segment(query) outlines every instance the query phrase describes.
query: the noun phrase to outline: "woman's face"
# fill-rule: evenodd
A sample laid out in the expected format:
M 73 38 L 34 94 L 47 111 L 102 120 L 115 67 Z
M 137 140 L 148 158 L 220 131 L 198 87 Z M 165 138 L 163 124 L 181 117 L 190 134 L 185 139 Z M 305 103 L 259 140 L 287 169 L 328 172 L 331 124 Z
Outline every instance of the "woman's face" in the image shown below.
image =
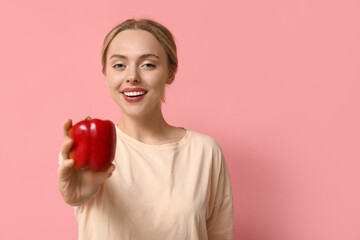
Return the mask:
M 165 87 L 166 83 L 172 83 L 169 79 L 169 73 L 167 55 L 164 49 L 152 34 L 143 30 L 126 30 L 117 34 L 110 44 L 108 48 L 106 63 L 106 80 L 110 94 L 114 101 L 120 106 L 123 114 L 136 117 L 143 116 L 153 113 L 161 108 L 161 101 L 164 95 Z

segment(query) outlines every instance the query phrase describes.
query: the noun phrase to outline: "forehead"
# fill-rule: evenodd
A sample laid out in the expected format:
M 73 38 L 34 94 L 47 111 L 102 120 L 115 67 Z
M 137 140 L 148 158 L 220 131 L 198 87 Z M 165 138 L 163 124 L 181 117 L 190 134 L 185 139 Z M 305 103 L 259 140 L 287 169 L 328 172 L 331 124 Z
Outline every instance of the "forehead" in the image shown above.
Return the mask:
M 161 57 L 165 57 L 166 53 L 162 46 L 157 40 L 151 33 L 144 30 L 126 30 L 117 34 L 112 41 L 109 46 L 108 51 L 108 56 L 111 56 L 111 54 L 119 54 L 131 57 L 134 57 L 149 53 L 153 53 Z

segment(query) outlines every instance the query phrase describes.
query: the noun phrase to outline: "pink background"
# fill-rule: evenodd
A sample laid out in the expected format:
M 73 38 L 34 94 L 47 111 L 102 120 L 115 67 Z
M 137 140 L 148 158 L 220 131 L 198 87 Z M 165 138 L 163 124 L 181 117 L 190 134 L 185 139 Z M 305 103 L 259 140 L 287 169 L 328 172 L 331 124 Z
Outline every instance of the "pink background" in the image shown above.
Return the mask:
M 1 1 L 0 88 L 1 119 L 0 184 L 0 239 L 77 239 L 77 225 L 72 208 L 64 203 L 57 189 L 57 171 L 58 151 L 63 140 L 61 127 L 64 119 L 70 117 L 77 122 L 89 115 L 118 122 L 121 112 L 108 94 L 100 63 L 101 44 L 106 33 L 115 25 L 128 18 L 149 17 L 162 23 L 173 32 L 178 47 L 179 69 L 174 84 L 167 89 L 167 103 L 164 107 L 164 114 L 170 124 L 186 127 L 209 135 L 218 141 L 225 155 L 232 180 L 235 217 L 235 239 L 258 240 L 360 240 L 360 162 L 359 146 L 360 98 L 360 2 L 356 0 L 329 0 L 181 1 L 69 1 L 21 1 Z

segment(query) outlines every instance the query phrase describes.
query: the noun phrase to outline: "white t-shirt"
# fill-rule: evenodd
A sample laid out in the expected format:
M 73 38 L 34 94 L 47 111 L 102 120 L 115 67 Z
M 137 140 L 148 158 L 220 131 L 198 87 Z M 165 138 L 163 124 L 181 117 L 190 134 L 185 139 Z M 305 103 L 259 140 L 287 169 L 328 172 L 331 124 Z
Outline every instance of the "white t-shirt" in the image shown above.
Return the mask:
M 209 136 L 187 129 L 185 135 L 180 141 L 158 145 L 145 144 L 131 137 L 116 127 L 117 143 L 114 163 L 116 167 L 111 177 L 105 181 L 97 195 L 84 204 L 74 208 L 76 218 L 78 222 L 78 236 L 80 240 L 126 240 L 130 239 L 141 240 L 201 240 L 214 239 L 218 240 L 233 239 L 233 203 L 230 179 L 224 156 L 217 142 Z

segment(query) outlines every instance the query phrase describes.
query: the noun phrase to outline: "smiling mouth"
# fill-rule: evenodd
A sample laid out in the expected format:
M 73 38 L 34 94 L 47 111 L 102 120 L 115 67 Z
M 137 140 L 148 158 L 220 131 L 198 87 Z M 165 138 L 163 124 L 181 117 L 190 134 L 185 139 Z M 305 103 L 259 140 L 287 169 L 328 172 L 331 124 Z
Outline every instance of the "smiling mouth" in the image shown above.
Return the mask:
M 123 92 L 124 95 L 128 97 L 136 97 L 145 95 L 147 92 L 141 91 L 137 91 L 133 92 Z

